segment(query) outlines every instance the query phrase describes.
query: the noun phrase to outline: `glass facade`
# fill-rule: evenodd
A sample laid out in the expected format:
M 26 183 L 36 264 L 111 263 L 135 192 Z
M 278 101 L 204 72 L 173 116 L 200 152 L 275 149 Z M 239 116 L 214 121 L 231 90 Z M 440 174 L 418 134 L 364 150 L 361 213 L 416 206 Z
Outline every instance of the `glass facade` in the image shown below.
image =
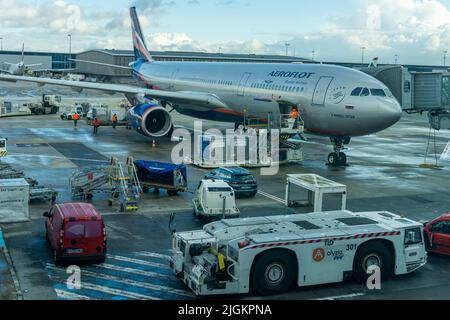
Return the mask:
M 76 59 L 76 54 L 60 53 L 35 52 L 25 52 L 26 57 L 27 56 L 40 57 L 38 56 L 47 57 L 51 56 L 52 62 L 52 69 L 70 69 L 75 68 L 75 62 L 68 59 Z M 0 51 L 0 61 L 2 60 L 1 57 L 3 55 L 14 55 L 21 56 L 21 51 Z

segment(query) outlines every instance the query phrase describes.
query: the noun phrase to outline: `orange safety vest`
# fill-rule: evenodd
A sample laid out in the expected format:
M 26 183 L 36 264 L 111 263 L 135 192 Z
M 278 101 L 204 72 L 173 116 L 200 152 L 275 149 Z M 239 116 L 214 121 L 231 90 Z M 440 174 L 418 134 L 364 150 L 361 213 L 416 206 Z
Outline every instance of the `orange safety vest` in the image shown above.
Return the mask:
M 79 120 L 79 116 L 76 112 L 73 116 L 73 120 Z
M 298 111 L 294 109 L 294 111 L 293 109 L 290 113 L 290 118 L 294 119 L 298 119 L 299 117 L 299 113 Z
M 117 116 L 113 116 L 112 119 L 113 122 L 118 122 L 118 117 Z

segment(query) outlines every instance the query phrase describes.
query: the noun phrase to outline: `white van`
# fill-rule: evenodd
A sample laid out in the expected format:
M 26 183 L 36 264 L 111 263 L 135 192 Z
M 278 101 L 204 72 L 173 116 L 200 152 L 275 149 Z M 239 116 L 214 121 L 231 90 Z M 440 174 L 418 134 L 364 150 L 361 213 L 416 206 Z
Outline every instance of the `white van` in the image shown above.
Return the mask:
M 198 188 L 194 195 L 193 203 L 194 207 L 194 215 L 200 219 L 204 217 L 231 218 L 237 218 L 240 216 L 240 212 L 236 205 L 235 197 L 235 193 L 231 186 L 221 180 L 202 180 L 200 183 Z

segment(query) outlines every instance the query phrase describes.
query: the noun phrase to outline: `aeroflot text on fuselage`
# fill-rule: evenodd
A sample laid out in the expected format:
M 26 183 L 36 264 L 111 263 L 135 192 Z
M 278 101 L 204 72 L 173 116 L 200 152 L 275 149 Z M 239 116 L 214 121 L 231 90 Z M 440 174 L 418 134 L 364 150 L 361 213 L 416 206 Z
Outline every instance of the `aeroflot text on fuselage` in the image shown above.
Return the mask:
M 270 73 L 269 76 L 274 77 L 294 78 L 301 79 L 309 79 L 313 74 L 314 76 L 315 72 L 294 72 L 278 71 L 274 71 Z

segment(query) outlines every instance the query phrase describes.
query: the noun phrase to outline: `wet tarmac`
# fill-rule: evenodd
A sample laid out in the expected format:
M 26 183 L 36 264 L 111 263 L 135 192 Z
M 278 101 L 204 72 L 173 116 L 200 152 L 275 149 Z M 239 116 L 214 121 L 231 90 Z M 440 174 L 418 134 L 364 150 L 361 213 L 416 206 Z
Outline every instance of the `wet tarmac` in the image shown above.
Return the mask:
M 176 227 L 178 231 L 202 228 L 202 223 L 193 218 L 191 205 L 192 193 L 207 170 L 189 166 L 188 171 L 189 192 L 171 198 L 165 193 L 145 195 L 138 213 L 120 213 L 118 207 L 107 205 L 108 194 L 95 195 L 93 203 L 105 216 L 109 241 L 109 255 L 105 265 L 83 267 L 87 284 L 83 291 L 71 292 L 65 290 L 63 272 L 52 265 L 50 251 L 45 243 L 42 213 L 48 209 L 49 203 L 35 203 L 30 207 L 32 219 L 29 223 L 3 225 L 4 235 L 14 263 L 25 299 L 123 299 L 156 298 L 167 299 L 190 298 L 189 291 L 168 275 L 166 259 L 171 242 L 168 226 L 168 217 L 171 212 L 177 212 Z M 428 125 L 426 117 L 405 115 L 404 119 L 394 127 L 375 135 L 353 139 L 347 151 L 350 166 L 343 168 L 333 168 L 325 166 L 325 158 L 331 150 L 326 137 L 311 137 L 311 141 L 324 144 L 305 145 L 305 161 L 281 167 L 277 176 L 261 176 L 259 169 L 252 169 L 262 193 L 253 199 L 239 199 L 238 203 L 244 216 L 272 215 L 292 212 L 279 202 L 284 198 L 286 174 L 315 173 L 348 186 L 348 208 L 355 211 L 386 210 L 405 215 L 416 220 L 428 220 L 450 210 L 450 162 L 441 161 L 439 170 L 421 168 L 427 147 Z M 129 156 L 139 159 L 169 161 L 173 144 L 168 138 L 159 139 L 154 149 L 151 140 L 123 128 L 101 127 L 98 135 L 94 136 L 91 128 L 82 121 L 75 130 L 71 121 L 62 121 L 55 115 L 0 119 L 0 136 L 7 136 L 9 156 L 1 161 L 13 164 L 43 185 L 51 186 L 59 192 L 58 202 L 72 201 L 68 183 L 70 174 L 78 168 L 106 163 L 113 156 L 123 161 Z M 374 293 L 351 281 L 341 284 L 295 290 L 276 299 L 450 299 L 450 260 L 446 257 L 432 256 L 428 265 L 414 274 L 397 278 L 385 283 L 382 291 Z M 442 153 L 450 139 L 450 131 L 438 132 L 436 143 L 437 153 L 429 156 L 430 163 Z M 174 114 L 175 125 L 192 128 L 194 119 Z M 233 124 L 204 122 L 204 128 L 232 128 Z M 336 208 L 338 200 L 332 197 L 326 204 L 326 209 Z M 298 212 L 309 212 L 311 208 L 300 208 Z M 246 295 L 244 299 L 258 299 Z

